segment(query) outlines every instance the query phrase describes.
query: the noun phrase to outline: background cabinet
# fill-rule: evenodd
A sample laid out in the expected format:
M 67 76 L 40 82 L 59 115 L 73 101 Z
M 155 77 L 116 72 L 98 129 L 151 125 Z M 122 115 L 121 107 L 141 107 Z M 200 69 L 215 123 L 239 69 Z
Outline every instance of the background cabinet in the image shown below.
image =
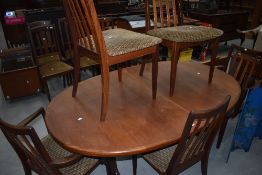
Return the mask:
M 226 41 L 240 38 L 243 41 L 245 37 L 244 35 L 237 32 L 237 29 L 244 30 L 247 28 L 248 21 L 248 17 L 249 13 L 246 11 L 239 11 L 231 10 L 227 11 L 223 10 L 219 10 L 215 13 L 205 13 L 197 11 L 193 11 L 189 13 L 189 16 L 196 19 L 200 20 L 201 22 L 205 22 L 211 24 L 213 28 L 214 27 L 223 30 L 224 32 L 223 36 L 221 37 L 221 41 Z
M 0 82 L 5 99 L 11 100 L 18 97 L 30 95 L 34 94 L 42 90 L 38 67 L 33 64 L 33 59 L 32 61 L 31 53 L 29 50 L 21 49 L 7 49 L 9 50 L 5 50 L 0 53 L 1 65 Z

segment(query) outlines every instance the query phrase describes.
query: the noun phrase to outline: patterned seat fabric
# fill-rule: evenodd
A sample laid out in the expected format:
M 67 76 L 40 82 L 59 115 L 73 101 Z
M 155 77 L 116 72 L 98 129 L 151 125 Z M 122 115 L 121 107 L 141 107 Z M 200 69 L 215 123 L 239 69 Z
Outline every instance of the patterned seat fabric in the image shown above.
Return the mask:
M 178 145 L 176 145 L 163 149 L 162 150 L 150 153 L 143 156 L 145 160 L 149 162 L 149 163 L 153 165 L 160 171 L 164 173 L 167 169 L 169 165 L 169 164 L 177 146 Z
M 97 65 L 98 63 L 95 61 L 85 56 L 81 56 L 80 59 L 80 68 L 85 68 L 89 66 Z M 65 60 L 70 60 L 72 56 L 71 56 L 73 52 L 71 51 L 70 53 L 70 50 L 67 50 L 65 53 Z
M 84 68 L 90 66 L 91 66 L 99 64 L 95 61 L 85 56 L 81 56 L 83 57 L 80 57 L 80 68 Z
M 112 29 L 104 31 L 103 30 L 103 34 L 107 51 L 107 52 L 109 56 L 116 56 L 144 49 L 149 47 L 154 46 L 162 42 L 162 39 L 156 37 L 150 36 L 143 34 L 119 28 L 115 29 Z M 86 49 L 91 49 L 83 44 L 82 45 L 84 39 L 82 39 L 80 43 L 81 46 L 86 47 L 88 48 Z
M 216 38 L 222 35 L 223 35 L 223 31 L 218 29 L 209 27 L 202 26 L 182 25 L 184 26 L 169 27 L 165 28 L 161 28 L 150 30 L 146 33 L 152 36 L 158 37 L 167 40 L 177 42 L 199 42 L 208 40 Z
M 43 77 L 48 77 L 62 73 L 72 71 L 73 69 L 73 67 L 63 62 L 59 61 L 54 61 L 43 65 L 39 67 L 40 71 L 40 73 L 42 76 Z
M 59 54 L 57 53 L 49 53 L 51 54 L 47 54 L 40 56 L 36 57 L 36 60 L 38 65 L 42 65 L 55 61 L 59 61 L 60 59 Z
M 81 160 L 74 164 L 65 168 L 61 168 L 60 170 L 63 174 L 68 175 L 82 175 L 92 168 L 98 163 L 98 159 L 88 158 L 82 158 Z M 65 150 L 61 147 L 53 140 L 51 136 L 50 137 L 49 135 L 42 139 L 42 142 L 49 154 L 52 159 L 56 159 L 63 158 L 73 153 L 71 153 Z

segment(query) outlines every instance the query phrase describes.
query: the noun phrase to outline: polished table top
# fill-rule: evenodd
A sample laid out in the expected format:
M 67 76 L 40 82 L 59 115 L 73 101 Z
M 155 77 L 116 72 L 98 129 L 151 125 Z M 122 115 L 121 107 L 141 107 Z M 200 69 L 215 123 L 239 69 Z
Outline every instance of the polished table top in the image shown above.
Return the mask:
M 45 121 L 49 132 L 64 148 L 73 152 L 89 156 L 108 157 L 126 156 L 150 151 L 177 143 L 181 135 L 186 120 L 190 111 L 204 109 L 213 107 L 217 105 L 229 94 L 232 96 L 229 109 L 235 105 L 240 93 L 240 88 L 237 82 L 230 76 L 219 70 L 215 70 L 214 76 L 212 84 L 208 85 L 208 77 L 209 67 L 198 63 L 179 63 L 175 92 L 173 97 L 169 97 L 169 88 L 170 62 L 159 62 L 158 85 L 157 98 L 153 101 L 151 90 L 151 64 L 147 64 L 143 77 L 139 77 L 139 66 L 123 69 L 123 78 L 122 82 L 118 82 L 117 71 L 110 72 L 110 86 L 109 111 L 105 122 L 100 122 L 101 90 L 101 80 L 100 75 L 81 82 L 79 85 L 78 93 L 76 98 L 72 98 L 72 87 L 68 88 L 56 96 L 47 107 Z

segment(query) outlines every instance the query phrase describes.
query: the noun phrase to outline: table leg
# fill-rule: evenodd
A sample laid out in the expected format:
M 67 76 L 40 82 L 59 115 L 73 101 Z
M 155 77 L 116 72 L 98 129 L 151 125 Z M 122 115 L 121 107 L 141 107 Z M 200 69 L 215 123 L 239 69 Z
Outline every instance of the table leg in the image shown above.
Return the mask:
M 116 158 L 105 158 L 102 160 L 106 167 L 107 175 L 120 175 L 119 171 L 118 170 L 116 162 Z
M 218 46 L 219 42 L 219 38 L 218 38 L 214 40 L 213 40 L 211 44 L 211 62 L 209 76 L 209 81 L 207 82 L 212 83 L 213 75 L 215 67 L 215 63 L 216 59 Z

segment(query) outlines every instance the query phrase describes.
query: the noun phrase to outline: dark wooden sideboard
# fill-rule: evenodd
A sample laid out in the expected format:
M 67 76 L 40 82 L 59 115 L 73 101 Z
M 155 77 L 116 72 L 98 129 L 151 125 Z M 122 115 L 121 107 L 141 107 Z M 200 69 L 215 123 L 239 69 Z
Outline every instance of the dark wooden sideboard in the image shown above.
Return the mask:
M 207 23 L 211 24 L 213 27 L 218 28 L 224 31 L 224 35 L 222 36 L 221 41 L 226 41 L 236 39 L 240 39 L 244 42 L 244 35 L 237 32 L 237 29 L 243 30 L 247 28 L 248 21 L 248 17 L 249 13 L 246 11 L 234 11 L 230 10 L 226 11 L 224 10 L 220 10 L 215 13 L 205 13 L 197 11 L 193 11 L 189 12 L 189 17 L 194 18 Z

